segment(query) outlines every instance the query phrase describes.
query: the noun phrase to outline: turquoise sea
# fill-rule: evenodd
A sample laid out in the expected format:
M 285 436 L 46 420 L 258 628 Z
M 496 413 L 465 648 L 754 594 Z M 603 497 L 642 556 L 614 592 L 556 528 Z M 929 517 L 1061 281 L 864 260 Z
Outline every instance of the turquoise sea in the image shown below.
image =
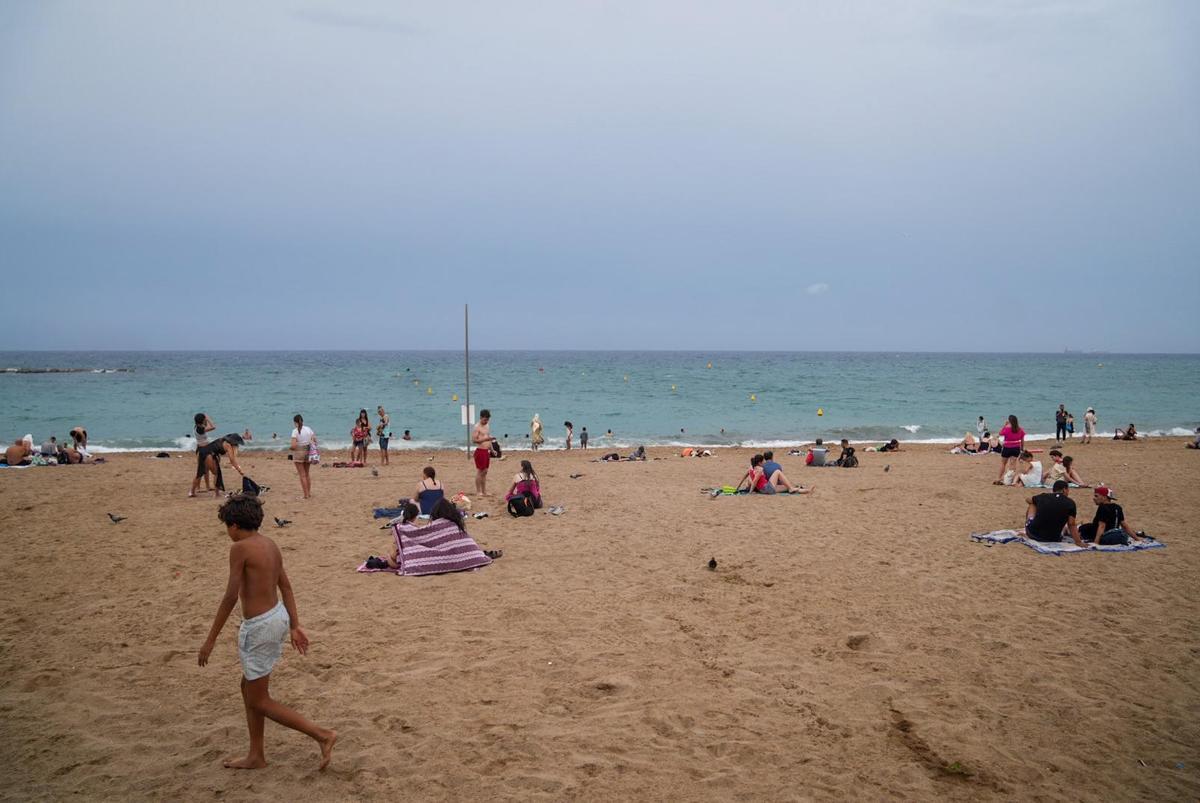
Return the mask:
M 493 412 L 493 432 L 511 449 L 527 448 L 530 417 L 539 412 L 551 448 L 562 444 L 566 419 L 588 429 L 593 445 L 783 445 L 814 439 L 952 441 L 973 430 L 979 414 L 996 430 L 1006 415 L 1015 412 L 1030 435 L 1053 437 L 1055 408 L 1061 401 L 1076 417 L 1079 432 L 1086 407 L 1096 407 L 1102 434 L 1134 421 L 1145 435 L 1186 435 L 1200 425 L 1200 355 L 867 353 L 490 351 L 471 354 L 471 402 Z M 85 425 L 97 450 L 151 450 L 191 448 L 187 436 L 195 412 L 208 412 L 222 433 L 252 429 L 252 448 L 284 448 L 294 412 L 302 412 L 327 448 L 346 447 L 357 410 L 383 404 L 392 416 L 393 448 L 455 447 L 466 442 L 459 409 L 466 393 L 462 352 L 0 352 L 0 368 L 83 369 L 72 373 L 0 373 L 0 436 L 8 441 L 31 432 L 38 442 L 53 434 L 62 439 L 73 425 Z M 412 430 L 412 442 L 398 440 L 404 429 Z

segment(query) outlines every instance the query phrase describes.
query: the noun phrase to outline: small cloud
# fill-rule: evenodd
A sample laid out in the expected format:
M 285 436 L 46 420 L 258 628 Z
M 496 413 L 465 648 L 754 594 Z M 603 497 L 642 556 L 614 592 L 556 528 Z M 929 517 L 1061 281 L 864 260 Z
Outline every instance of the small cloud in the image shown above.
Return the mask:
M 810 295 L 818 295 L 823 294 L 829 291 L 830 287 L 827 283 L 815 283 L 810 285 L 806 289 L 806 293 Z
M 294 17 L 309 23 L 330 27 L 356 29 L 376 33 L 399 34 L 411 34 L 417 32 L 414 27 L 381 15 L 351 13 L 327 9 L 303 8 L 293 12 Z

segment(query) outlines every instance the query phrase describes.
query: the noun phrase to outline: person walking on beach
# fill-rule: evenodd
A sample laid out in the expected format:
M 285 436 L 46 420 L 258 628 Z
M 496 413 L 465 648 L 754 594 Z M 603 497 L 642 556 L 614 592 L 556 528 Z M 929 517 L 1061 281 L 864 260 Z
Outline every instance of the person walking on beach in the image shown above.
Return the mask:
M 566 430 L 565 449 L 569 451 L 572 447 L 573 425 L 570 421 L 565 421 L 564 426 Z
M 388 445 L 390 440 L 390 434 L 387 430 L 390 425 L 390 418 L 382 406 L 380 404 L 376 409 L 379 417 L 379 422 L 376 427 L 376 432 L 380 451 L 381 465 L 389 465 Z
M 1010 415 L 1007 422 L 1002 428 L 999 434 L 1002 444 L 1001 455 L 1002 459 L 998 479 L 992 484 L 997 485 L 1004 485 L 1004 477 L 1007 471 L 1011 468 L 1015 470 L 1016 466 L 1015 462 L 1024 450 L 1025 431 L 1021 429 L 1016 415 Z
M 226 758 L 224 767 L 236 769 L 258 769 L 266 766 L 264 735 L 265 718 L 307 735 L 318 743 L 321 755 L 318 770 L 328 767 L 337 737 L 336 731 L 320 727 L 289 707 L 271 698 L 269 691 L 270 675 L 281 656 L 284 640 L 290 637 L 291 645 L 303 656 L 307 653 L 310 641 L 300 625 L 293 590 L 283 565 L 281 551 L 273 541 L 259 532 L 263 516 L 261 503 L 256 497 L 239 494 L 227 500 L 217 512 L 232 543 L 227 586 L 208 636 L 199 651 L 198 665 L 205 666 L 227 619 L 240 598 L 243 618 L 238 635 L 238 650 L 243 672 L 241 688 L 250 740 L 248 754 L 243 758 Z
M 471 438 L 474 448 L 473 458 L 476 469 L 476 491 L 479 496 L 486 497 L 486 480 L 491 458 L 491 448 L 496 440 L 490 433 L 490 411 L 486 409 L 480 411 L 480 419 L 473 429 Z
M 313 430 L 305 424 L 302 415 L 296 414 L 293 419 L 295 426 L 291 434 L 290 447 L 293 461 L 298 473 L 303 498 L 308 500 L 311 496 L 310 459 L 310 452 L 314 452 L 317 442 L 317 438 Z
M 531 423 L 531 447 L 533 451 L 538 451 L 544 442 L 543 425 L 538 414 L 534 413 Z
M 1056 442 L 1060 443 L 1066 439 L 1066 428 L 1068 413 L 1066 412 L 1064 404 L 1060 404 L 1055 414 L 1056 426 L 1056 431 L 1055 438 Z
M 1095 433 L 1097 422 L 1097 417 L 1093 407 L 1088 407 L 1084 417 L 1084 434 L 1082 439 L 1082 443 L 1091 443 L 1093 437 Z

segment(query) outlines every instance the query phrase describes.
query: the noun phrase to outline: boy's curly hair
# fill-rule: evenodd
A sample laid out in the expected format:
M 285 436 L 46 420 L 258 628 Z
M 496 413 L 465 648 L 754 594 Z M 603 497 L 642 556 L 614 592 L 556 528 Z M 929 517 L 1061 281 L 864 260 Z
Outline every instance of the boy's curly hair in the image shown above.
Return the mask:
M 232 525 L 244 530 L 258 531 L 263 519 L 263 513 L 261 501 L 255 496 L 244 494 L 235 494 L 227 499 L 218 510 L 217 515 L 220 521 L 227 525 Z

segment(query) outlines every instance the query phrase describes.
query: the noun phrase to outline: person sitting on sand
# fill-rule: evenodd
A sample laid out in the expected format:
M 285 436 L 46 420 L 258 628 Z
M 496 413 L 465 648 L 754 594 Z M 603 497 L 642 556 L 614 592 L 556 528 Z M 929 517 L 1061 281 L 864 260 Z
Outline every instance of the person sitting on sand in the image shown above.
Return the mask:
M 239 494 L 232 497 L 221 506 L 218 515 L 233 543 L 229 557 L 229 574 L 225 592 L 208 635 L 199 652 L 198 662 L 201 667 L 206 665 L 222 628 L 240 597 L 243 618 L 238 635 L 238 650 L 243 672 L 241 686 L 250 743 L 247 755 L 240 759 L 226 759 L 224 767 L 239 769 L 265 768 L 264 722 L 266 718 L 307 735 L 318 743 L 321 754 L 318 770 L 324 770 L 328 766 L 337 737 L 337 732 L 316 725 L 294 710 L 271 698 L 269 688 L 271 674 L 282 654 L 283 642 L 290 636 L 291 645 L 303 656 L 307 653 L 310 641 L 300 625 L 294 594 L 277 544 L 259 532 L 263 517 L 262 504 L 256 497 Z
M 1075 469 L 1073 465 L 1074 459 L 1070 456 L 1063 457 L 1063 465 L 1066 471 L 1066 479 L 1071 483 L 1083 488 L 1088 488 L 1092 487 L 1088 483 L 1084 481 Z
M 1185 448 L 1194 449 L 1200 449 L 1200 426 L 1196 430 L 1196 435 L 1195 440 L 1191 443 L 1185 444 Z
M 784 476 L 781 469 L 776 468 L 773 474 L 768 476 L 764 469 L 764 455 L 756 454 L 751 459 L 751 467 L 738 485 L 739 490 L 744 486 L 748 487 L 752 493 L 769 494 L 776 494 L 776 487 L 783 487 L 787 493 L 804 494 L 812 490 L 791 484 Z
M 1053 485 L 1052 493 L 1043 493 L 1027 499 L 1027 516 L 1025 532 L 1028 537 L 1038 542 L 1060 542 L 1065 531 L 1070 535 L 1076 546 L 1084 547 L 1076 522 L 1077 507 L 1074 501 L 1069 498 L 1068 482 L 1060 480 Z
M 24 438 L 15 440 L 11 446 L 7 447 L 5 454 L 5 463 L 10 466 L 14 466 L 27 465 L 31 463 L 33 451 L 32 446 L 32 436 L 28 435 Z
M 1048 454 L 1052 461 L 1051 465 L 1044 475 L 1043 484 L 1051 487 L 1055 481 L 1062 480 L 1068 480 L 1065 466 L 1063 464 L 1063 454 L 1058 448 L 1050 450 Z
M 954 446 L 949 450 L 951 454 L 962 454 L 966 453 L 973 454 L 978 453 L 979 449 L 979 444 L 975 437 L 970 433 L 966 432 L 962 441 Z
M 1135 425 L 1131 422 L 1128 428 L 1124 430 L 1118 429 L 1114 436 L 1114 440 L 1119 440 L 1130 441 L 1137 440 L 1138 436 Z
M 1030 488 L 1043 486 L 1043 467 L 1040 461 L 1036 460 L 1029 451 L 1022 451 L 1015 469 L 1006 472 L 1003 484 Z
M 1079 531 L 1082 538 L 1096 545 L 1107 546 L 1127 544 L 1131 541 L 1137 542 L 1142 540 L 1135 532 L 1125 517 L 1122 506 L 1115 502 L 1116 498 L 1111 489 L 1101 486 L 1094 490 L 1093 498 L 1097 506 L 1093 521 L 1080 526 Z
M 41 445 L 40 453 L 43 457 L 48 458 L 53 457 L 57 458 L 57 456 L 59 449 L 56 436 L 51 436 L 48 440 Z
M 421 512 L 417 506 L 411 502 L 406 502 L 401 508 L 401 514 L 397 523 L 401 526 L 410 527 L 416 527 L 414 523 Z M 396 569 L 400 567 L 400 551 L 398 539 L 393 539 L 393 544 L 391 554 L 387 561 L 389 568 Z
M 1001 450 L 1000 439 L 996 436 L 992 435 L 989 431 L 985 431 L 981 443 L 981 448 L 986 444 L 986 451 L 989 452 L 999 453 Z
M 519 496 L 529 495 L 532 499 L 535 509 L 539 509 L 543 506 L 538 477 L 529 460 L 520 461 L 521 471 L 514 476 L 512 485 L 505 497 L 506 501 Z
M 882 445 L 876 450 L 879 452 L 896 452 L 901 451 L 899 442 L 897 439 L 893 439 Z
M 425 466 L 422 471 L 423 477 L 417 487 L 415 497 L 418 501 L 420 515 L 430 515 L 436 504 L 444 498 L 444 489 L 442 485 L 436 478 L 436 469 L 432 466 Z

